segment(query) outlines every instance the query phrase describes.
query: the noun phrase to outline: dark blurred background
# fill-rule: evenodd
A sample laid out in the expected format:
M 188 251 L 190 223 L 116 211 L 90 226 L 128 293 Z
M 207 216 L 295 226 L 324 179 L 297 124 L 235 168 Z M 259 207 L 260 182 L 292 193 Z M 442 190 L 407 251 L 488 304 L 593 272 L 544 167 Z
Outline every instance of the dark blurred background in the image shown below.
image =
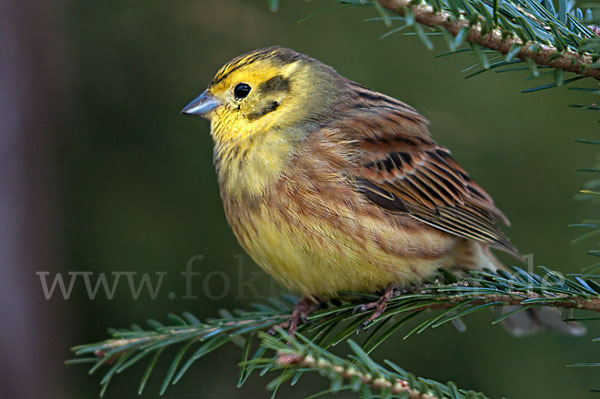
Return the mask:
M 334 1 L 282 1 L 279 13 L 269 13 L 266 1 L 237 0 L 157 1 L 126 0 L 54 2 L 8 0 L 0 3 L 0 164 L 0 311 L 0 398 L 95 398 L 99 391 L 99 375 L 88 376 L 84 367 L 62 365 L 72 345 L 106 339 L 106 327 L 120 327 L 154 318 L 165 322 L 166 313 L 188 310 L 200 317 L 216 316 L 218 309 L 244 307 L 279 290 L 242 251 L 224 218 L 213 166 L 208 122 L 178 114 L 182 107 L 203 90 L 221 64 L 245 51 L 276 44 L 291 47 L 331 65 L 348 78 L 408 102 L 430 119 L 433 138 L 453 151 L 455 157 L 491 195 L 514 224 L 505 230 L 523 254 L 533 254 L 533 263 L 575 273 L 592 261 L 583 254 L 589 243 L 568 244 L 581 232 L 566 226 L 593 215 L 590 205 L 573 201 L 573 195 L 589 177 L 573 169 L 594 163 L 594 149 L 573 142 L 575 138 L 597 138 L 597 114 L 567 108 L 568 104 L 586 102 L 585 95 L 562 88 L 524 95 L 518 91 L 542 83 L 522 80 L 528 73 L 488 73 L 466 80 L 459 70 L 477 61 L 469 55 L 433 58 L 447 47 L 437 39 L 435 52 L 427 51 L 418 39 L 397 34 L 380 41 L 379 36 L 389 30 L 380 21 L 364 22 L 377 14 L 374 9 L 337 7 Z M 493 315 L 484 312 L 466 319 L 468 330 L 462 334 L 447 326 L 402 341 L 400 334 L 374 353 L 375 359 L 389 358 L 414 373 L 484 392 L 494 397 L 529 398 L 596 397 L 587 389 L 600 387 L 597 370 L 565 368 L 566 363 L 598 360 L 598 350 L 591 341 L 594 333 L 580 339 L 544 334 L 517 340 L 489 323 Z M 167 398 L 267 397 L 267 377 L 253 376 L 244 388 L 235 388 L 241 351 L 232 344 L 197 362 L 179 384 L 167 391 Z M 81 273 L 66 300 L 57 285 L 50 299 L 46 299 L 41 280 L 50 285 L 58 272 L 69 287 L 69 272 L 94 272 L 89 278 L 94 286 L 99 273 L 105 273 L 111 286 L 116 272 L 128 273 L 137 286 L 145 272 L 155 286 L 159 273 L 166 273 L 155 299 L 144 289 L 137 300 L 133 300 L 126 275 L 122 275 L 112 300 L 102 290 L 90 300 Z M 140 366 L 117 376 L 106 394 L 108 398 L 133 398 L 144 369 Z M 292 389 L 282 389 L 279 397 L 302 398 L 327 386 L 323 380 L 309 377 Z M 166 363 L 157 369 L 144 397 L 156 398 Z M 188 300 L 183 272 L 190 261 L 196 276 L 191 290 L 198 298 Z

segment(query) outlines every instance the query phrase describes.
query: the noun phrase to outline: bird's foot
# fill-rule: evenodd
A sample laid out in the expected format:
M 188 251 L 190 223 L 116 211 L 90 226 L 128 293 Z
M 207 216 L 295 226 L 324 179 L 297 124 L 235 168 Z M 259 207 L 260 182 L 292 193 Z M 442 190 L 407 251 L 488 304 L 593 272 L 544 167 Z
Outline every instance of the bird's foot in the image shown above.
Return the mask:
M 288 330 L 286 331 L 292 336 L 294 335 L 300 323 L 309 324 L 308 316 L 315 310 L 319 308 L 321 304 L 313 299 L 305 296 L 300 299 L 295 305 L 292 314 L 290 318 L 284 322 L 277 325 L 269 330 L 269 333 L 274 334 L 275 332 L 275 328 L 278 327 Z
M 363 312 L 371 309 L 375 309 L 374 310 L 370 317 L 362 323 L 357 329 L 357 335 L 362 329 L 366 330 L 373 321 L 377 318 L 382 315 L 386 308 L 388 303 L 391 299 L 404 293 L 404 290 L 400 290 L 397 285 L 393 284 L 389 284 L 386 288 L 382 296 L 376 301 L 356 306 L 353 310 L 353 314 L 359 312 Z

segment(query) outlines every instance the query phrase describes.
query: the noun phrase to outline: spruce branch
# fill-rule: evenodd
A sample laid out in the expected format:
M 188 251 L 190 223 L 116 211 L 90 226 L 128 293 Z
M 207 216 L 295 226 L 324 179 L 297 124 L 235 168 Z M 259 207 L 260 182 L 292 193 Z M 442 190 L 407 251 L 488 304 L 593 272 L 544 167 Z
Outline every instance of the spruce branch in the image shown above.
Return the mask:
M 360 345 L 352 340 L 347 341 L 352 353 L 345 359 L 335 355 L 321 348 L 302 335 L 292 336 L 279 329 L 277 337 L 262 333 L 258 334 L 262 339 L 261 346 L 277 352 L 274 358 L 277 366 L 270 370 L 280 369 L 283 371 L 281 378 L 274 380 L 273 385 L 278 386 L 291 376 L 290 369 L 294 374 L 301 370 L 316 371 L 330 379 L 334 385 L 326 391 L 321 393 L 334 393 L 345 390 L 349 390 L 361 393 L 363 397 L 372 397 L 371 390 L 379 391 L 382 397 L 393 398 L 417 399 L 466 398 L 487 398 L 483 393 L 458 389 L 454 383 L 443 384 L 417 377 L 405 371 L 397 365 L 386 359 L 387 368 L 373 361 Z M 255 361 L 251 363 L 261 364 Z
M 560 46 L 563 48 L 536 40 L 527 40 L 516 35 L 514 31 L 507 30 L 500 27 L 495 19 L 491 20 L 487 18 L 496 18 L 499 14 L 498 9 L 494 10 L 494 15 L 478 15 L 474 23 L 464 18 L 464 14 L 455 15 L 442 9 L 437 10 L 427 2 L 416 4 L 410 0 L 375 0 L 383 7 L 405 17 L 410 14 L 415 21 L 423 25 L 435 28 L 443 28 L 453 36 L 464 35 L 464 30 L 469 30 L 463 40 L 506 55 L 511 54 L 511 58 L 515 57 L 523 60 L 532 59 L 537 65 L 545 66 L 596 78 L 600 78 L 600 69 L 596 68 L 594 58 L 589 54 L 583 53 L 581 54 L 570 46 Z M 520 11 L 522 16 L 536 22 L 545 30 L 552 30 L 552 23 L 541 20 L 521 7 L 515 7 L 516 10 Z M 584 38 L 592 38 L 594 34 L 582 25 L 581 33 Z M 471 2 L 487 4 L 482 1 L 477 0 Z M 485 29 L 485 25 L 494 27 L 490 29 Z M 560 40 L 559 32 L 555 39 Z M 516 18 L 512 22 L 518 22 Z
M 437 31 L 446 38 L 451 53 L 463 52 L 459 48 L 466 42 L 471 44 L 473 52 L 480 58 L 483 69 L 475 74 L 486 70 L 521 62 L 528 62 L 528 67 L 536 77 L 541 75 L 536 66 L 555 69 L 554 76 L 555 83 L 542 88 L 556 87 L 571 82 L 564 79 L 563 72 L 571 72 L 584 77 L 600 78 L 600 65 L 596 61 L 600 53 L 600 39 L 593 30 L 582 22 L 583 12 L 579 9 L 568 9 L 567 1 L 560 0 L 561 5 L 557 11 L 551 1 L 539 2 L 535 0 L 424 0 L 420 1 L 408 0 L 372 0 L 380 12 L 382 20 L 400 19 L 404 24 L 388 33 L 400 31 L 410 26 L 429 49 L 433 47 L 420 25 L 427 26 Z M 363 0 L 341 0 L 342 2 L 357 5 L 369 5 Z M 395 13 L 399 17 L 390 17 L 385 10 Z M 493 60 L 488 59 L 486 51 L 492 52 Z M 524 68 L 518 67 L 509 70 L 520 70 Z
M 128 329 L 110 330 L 112 337 L 105 341 L 72 348 L 77 357 L 68 363 L 91 363 L 90 374 L 104 367 L 105 373 L 101 380 L 103 394 L 111 379 L 143 359 L 150 359 L 138 390 L 142 393 L 159 356 L 169 347 L 180 347 L 163 379 L 160 393 L 164 393 L 169 386 L 179 381 L 197 360 L 231 341 L 245 347 L 240 384 L 246 381 L 252 370 L 260 365 L 261 373 L 287 366 L 281 384 L 294 376 L 290 369 L 302 370 L 310 366 L 316 350 L 326 354 L 327 349 L 349 339 L 372 313 L 368 312 L 353 313 L 355 306 L 375 299 L 371 294 L 343 293 L 343 297 L 352 298 L 341 305 L 328 307 L 309 316 L 309 323 L 299 326 L 298 336 L 310 340 L 309 352 L 295 353 L 267 359 L 264 353 L 269 349 L 290 347 L 293 338 L 280 331 L 276 336 L 265 335 L 264 331 L 271 330 L 291 316 L 295 298 L 285 296 L 280 299 L 270 298 L 269 304 L 253 305 L 253 311 L 237 310 L 231 313 L 222 310 L 221 317 L 201 321 L 188 312 L 180 316 L 168 315 L 172 325 L 166 326 L 154 320 L 148 320 L 149 330 L 136 325 Z M 443 284 L 434 281 L 392 299 L 383 314 L 370 325 L 370 330 L 361 332 L 365 338 L 360 350 L 368 355 L 402 328 L 421 317 L 417 324 L 404 333 L 405 338 L 439 326 L 484 309 L 509 305 L 520 305 L 516 312 L 544 306 L 600 312 L 600 275 L 564 275 L 541 266 L 539 275 L 514 267 L 512 273 L 501 271 L 495 273 L 483 271 L 473 272 L 460 281 L 446 272 L 437 278 L 446 280 Z M 359 378 L 369 389 L 375 387 L 389 388 L 391 395 L 397 382 L 389 381 L 390 387 L 382 385 L 374 379 Z M 258 333 L 262 342 L 250 361 L 251 337 Z M 338 386 L 348 375 L 343 367 L 332 381 L 332 386 Z M 368 367 L 369 361 L 358 355 L 353 364 Z M 498 323 L 511 314 L 502 314 L 492 322 Z M 319 368 L 318 362 L 312 365 L 315 370 Z

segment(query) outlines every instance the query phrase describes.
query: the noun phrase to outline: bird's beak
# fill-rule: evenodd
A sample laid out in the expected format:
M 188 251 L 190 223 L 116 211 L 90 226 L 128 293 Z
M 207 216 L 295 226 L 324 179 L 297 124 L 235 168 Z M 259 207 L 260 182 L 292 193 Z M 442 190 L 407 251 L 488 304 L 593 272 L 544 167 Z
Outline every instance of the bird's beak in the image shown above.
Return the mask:
M 205 91 L 196 98 L 184 107 L 181 112 L 182 114 L 197 115 L 204 117 L 207 117 L 210 113 L 212 111 L 220 105 L 219 101 L 208 93 L 206 89 Z

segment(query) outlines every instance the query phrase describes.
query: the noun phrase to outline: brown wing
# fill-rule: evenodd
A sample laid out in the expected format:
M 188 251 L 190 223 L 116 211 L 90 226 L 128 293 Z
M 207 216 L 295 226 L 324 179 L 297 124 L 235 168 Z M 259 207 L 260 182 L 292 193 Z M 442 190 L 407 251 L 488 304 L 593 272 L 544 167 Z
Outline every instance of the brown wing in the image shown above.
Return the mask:
M 396 100 L 371 91 L 361 99 L 361 89 L 358 89 L 358 105 L 351 110 L 338 128 L 345 131 L 344 136 L 352 143 L 355 167 L 350 170 L 364 195 L 374 203 L 392 212 L 404 213 L 431 226 L 457 236 L 486 243 L 520 258 L 518 251 L 494 224 L 499 218 L 508 225 L 508 220 L 494 204 L 492 198 L 477 184 L 472 180 L 457 162 L 453 160 L 448 150 L 438 145 L 429 138 L 425 119 L 408 106 Z

